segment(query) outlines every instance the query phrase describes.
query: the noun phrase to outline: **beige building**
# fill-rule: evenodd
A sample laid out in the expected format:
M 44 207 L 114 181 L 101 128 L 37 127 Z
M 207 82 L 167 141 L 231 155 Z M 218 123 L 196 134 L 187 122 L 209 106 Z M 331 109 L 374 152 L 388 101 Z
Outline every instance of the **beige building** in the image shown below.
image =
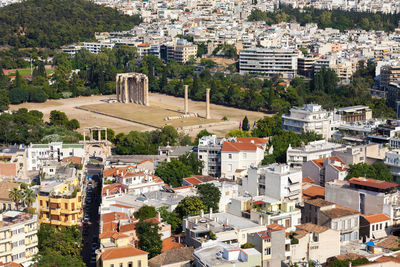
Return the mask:
M 341 159 L 346 165 L 362 163 L 372 164 L 377 161 L 381 161 L 385 160 L 385 155 L 389 150 L 389 148 L 380 144 L 367 144 L 365 145 L 349 146 L 344 150 L 338 151 L 334 151 L 333 154 Z
M 385 88 L 392 82 L 400 82 L 400 66 L 385 66 L 381 68 L 381 80 L 380 84 L 381 88 Z
M 313 260 L 321 264 L 326 263 L 327 259 L 336 256 L 340 254 L 340 234 L 338 231 L 330 229 L 327 227 L 317 225 L 310 223 L 305 224 L 297 226 L 297 230 L 292 234 L 291 243 L 291 261 L 294 262 Z
M 0 262 L 6 263 L 13 262 L 21 264 L 32 260 L 33 256 L 38 252 L 37 246 L 38 242 L 37 232 L 38 228 L 38 222 L 37 215 L 34 215 L 17 211 L 8 211 L 0 215 Z
M 193 255 L 194 249 L 191 247 L 181 247 L 183 248 L 179 248 L 166 251 L 159 255 L 154 257 L 149 260 L 149 266 L 152 267 L 191 267 L 191 263 L 193 259 Z
M 7 210 L 15 210 L 15 203 L 14 201 L 10 199 L 9 194 L 10 190 L 14 188 L 20 188 L 20 184 L 12 182 L 10 182 L 2 181 L 0 184 L 0 209 L 4 211 Z
M 148 253 L 139 249 L 132 247 L 124 247 L 122 248 L 115 248 L 104 251 L 97 262 L 97 267 L 148 267 Z

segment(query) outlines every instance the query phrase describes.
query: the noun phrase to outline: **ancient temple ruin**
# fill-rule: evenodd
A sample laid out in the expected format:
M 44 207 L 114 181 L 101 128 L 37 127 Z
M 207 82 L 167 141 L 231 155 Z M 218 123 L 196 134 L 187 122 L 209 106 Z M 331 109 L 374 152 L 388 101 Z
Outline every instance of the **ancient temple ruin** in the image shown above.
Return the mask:
M 116 75 L 116 91 L 117 101 L 124 103 L 134 103 L 149 106 L 148 93 L 148 78 L 145 74 L 139 73 L 121 73 Z

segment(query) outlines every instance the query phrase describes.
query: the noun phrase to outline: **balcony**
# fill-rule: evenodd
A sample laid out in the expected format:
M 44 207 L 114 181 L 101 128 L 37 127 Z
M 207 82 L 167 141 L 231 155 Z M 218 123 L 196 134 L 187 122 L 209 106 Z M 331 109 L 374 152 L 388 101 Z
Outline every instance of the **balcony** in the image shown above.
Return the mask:
M 60 215 L 61 214 L 61 210 L 59 209 L 51 209 L 50 212 L 51 215 Z
M 53 225 L 60 225 L 61 223 L 61 221 L 57 220 L 50 220 L 50 223 Z
M 75 214 L 80 212 L 82 210 L 78 209 L 73 210 L 65 209 L 61 209 L 61 213 L 64 214 Z

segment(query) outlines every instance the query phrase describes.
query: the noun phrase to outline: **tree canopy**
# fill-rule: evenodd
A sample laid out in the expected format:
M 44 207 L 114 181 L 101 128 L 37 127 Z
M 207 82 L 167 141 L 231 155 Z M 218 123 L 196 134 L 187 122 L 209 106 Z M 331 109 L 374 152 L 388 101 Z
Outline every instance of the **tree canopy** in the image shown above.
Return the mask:
M 376 162 L 371 165 L 369 165 L 365 163 L 360 163 L 348 166 L 350 167 L 346 178 L 349 179 L 355 177 L 357 178 L 360 177 L 370 178 L 380 180 L 388 181 L 392 181 L 393 177 L 388 167 L 382 162 Z
M 143 205 L 138 211 L 134 213 L 135 219 L 141 220 L 150 219 L 148 218 L 153 218 L 155 217 L 157 212 L 155 208 L 153 206 Z
M 176 213 L 182 218 L 186 216 L 191 215 L 199 214 L 201 209 L 202 210 L 206 210 L 206 207 L 203 202 L 199 197 L 192 196 L 190 197 L 185 197 L 177 206 L 175 210 Z
M 87 41 L 93 39 L 95 32 L 104 32 L 128 30 L 142 21 L 138 15 L 131 16 L 123 15 L 115 9 L 101 6 L 89 1 L 81 0 L 28 0 L 20 3 L 12 4 L 0 9 L 0 45 L 7 45 L 21 47 L 42 47 L 57 48 L 63 45 L 73 43 L 77 41 Z
M 208 183 L 204 183 L 206 184 L 201 184 L 197 185 L 198 193 L 200 199 L 206 207 L 207 212 L 212 207 L 213 211 L 218 212 L 219 208 L 219 203 L 221 195 L 221 193 L 218 187 L 217 188 L 214 184 Z
M 161 235 L 158 233 L 159 229 L 158 225 L 152 222 L 142 221 L 141 221 L 137 224 L 136 228 L 136 232 L 139 238 L 139 248 L 149 253 L 149 258 L 151 258 L 161 254 L 162 246 Z

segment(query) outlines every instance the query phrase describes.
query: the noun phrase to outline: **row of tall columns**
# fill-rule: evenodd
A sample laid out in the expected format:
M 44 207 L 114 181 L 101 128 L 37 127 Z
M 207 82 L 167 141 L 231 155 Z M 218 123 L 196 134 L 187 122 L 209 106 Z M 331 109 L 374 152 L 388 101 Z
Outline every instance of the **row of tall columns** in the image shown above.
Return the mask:
M 188 94 L 188 85 L 184 85 L 184 114 L 187 115 L 189 114 L 189 110 L 188 105 L 189 101 Z M 210 88 L 207 88 L 206 91 L 206 119 L 210 119 L 211 118 L 210 109 Z
M 120 74 L 117 74 L 116 79 L 116 91 L 117 101 L 124 103 L 128 103 L 130 102 L 143 105 L 149 105 L 148 94 L 148 78 L 146 75 L 139 73 L 124 73 Z

